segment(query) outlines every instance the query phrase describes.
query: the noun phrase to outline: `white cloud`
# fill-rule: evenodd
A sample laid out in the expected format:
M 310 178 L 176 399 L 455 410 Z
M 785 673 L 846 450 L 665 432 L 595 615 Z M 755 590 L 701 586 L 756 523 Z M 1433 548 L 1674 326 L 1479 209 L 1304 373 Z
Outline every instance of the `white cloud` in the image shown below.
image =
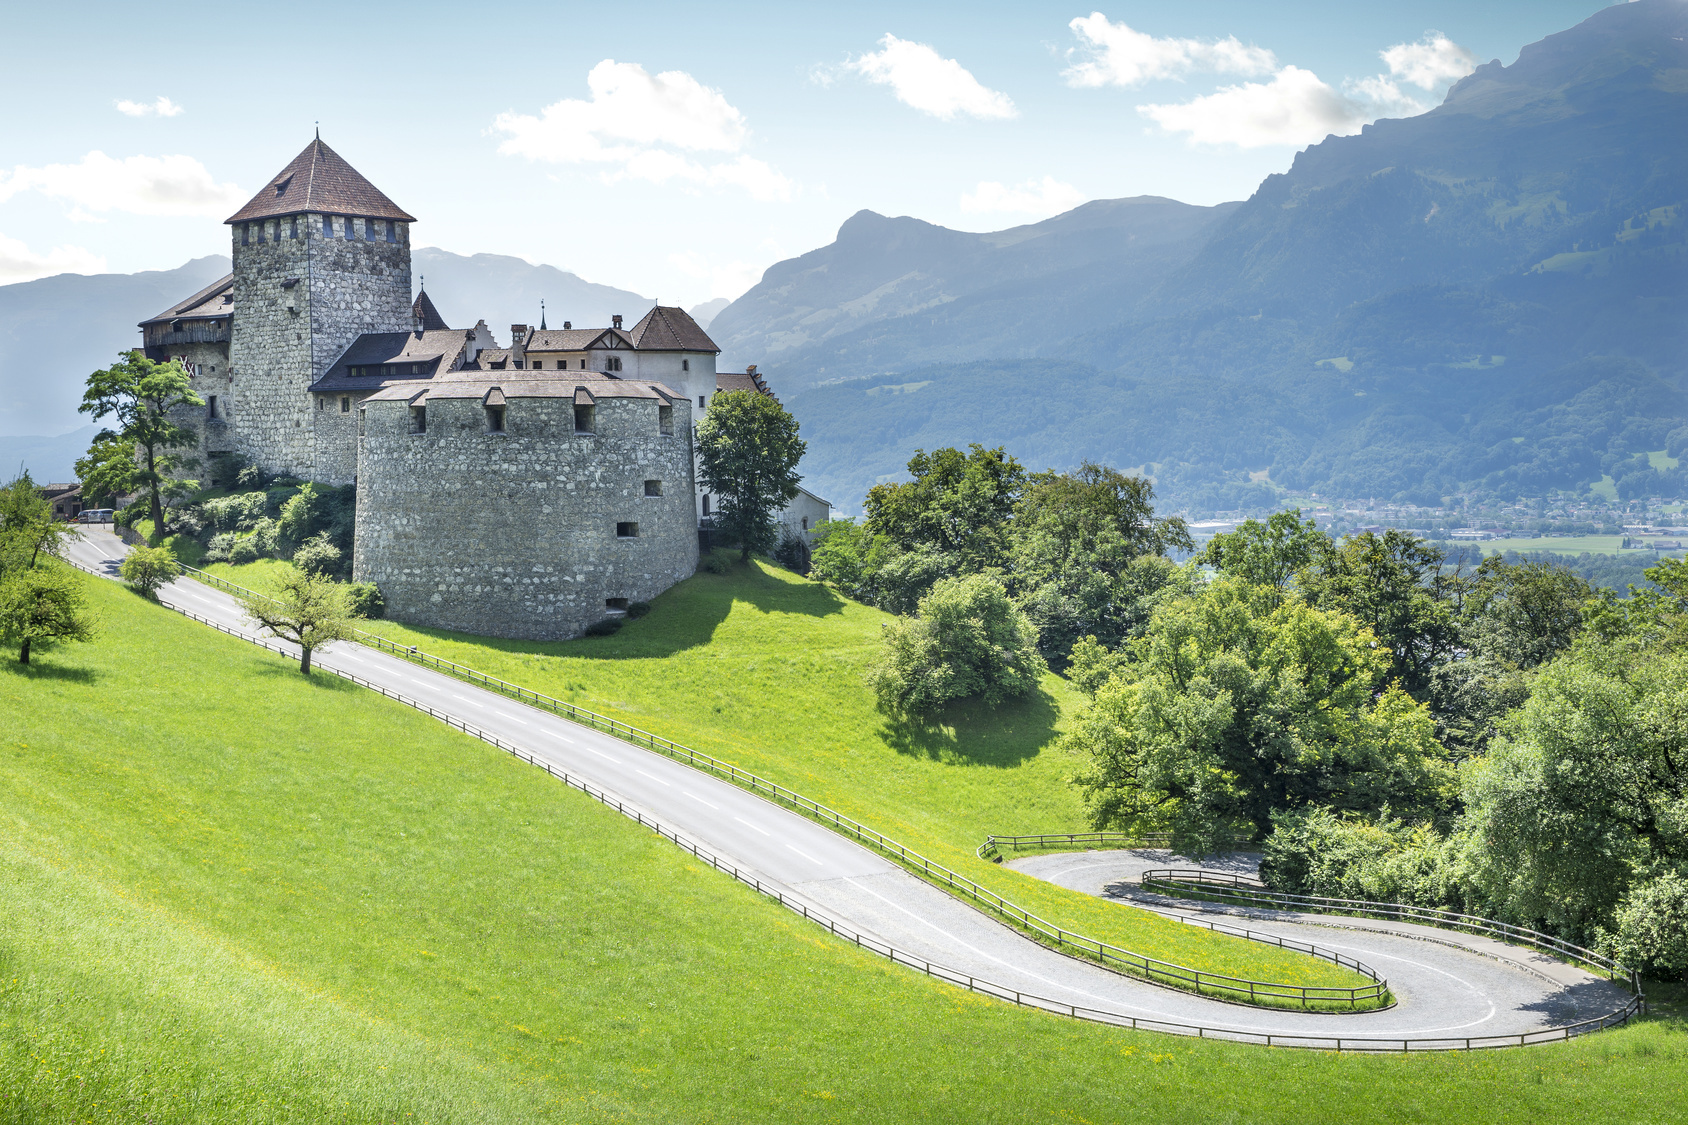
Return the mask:
M 1333 89 L 1311 72 L 1291 65 L 1280 70 L 1269 82 L 1236 84 L 1184 103 L 1139 105 L 1137 110 L 1169 132 L 1187 134 L 1192 143 L 1231 144 L 1246 148 L 1283 144 L 1299 146 L 1317 142 L 1330 134 L 1349 135 L 1373 118 L 1365 106 Z
M 63 273 L 76 273 L 87 274 L 104 272 L 107 268 L 105 259 L 81 247 L 60 246 L 44 253 L 32 252 L 24 242 L 0 234 L 0 284 L 10 284 Z
M 945 59 L 927 44 L 903 40 L 887 33 L 879 42 L 881 50 L 863 55 L 846 63 L 844 68 L 877 83 L 891 86 L 898 100 L 921 111 L 948 121 L 960 114 L 987 119 L 1003 119 L 1018 116 L 1013 103 L 1007 95 L 984 86 L 955 59 Z
M 1439 32 L 1431 31 L 1420 42 L 1398 44 L 1379 52 L 1392 77 L 1408 82 L 1428 91 L 1453 82 L 1472 73 L 1477 64 L 1476 56 Z
M 79 163 L 14 168 L 10 173 L 0 172 L 0 204 L 27 190 L 73 204 L 72 219 L 93 220 L 96 213 L 113 211 L 152 216 L 208 216 L 221 218 L 246 201 L 246 195 L 233 183 L 218 184 L 198 160 L 181 154 L 160 157 L 138 156 L 116 159 L 96 150 L 87 154 Z
M 964 194 L 960 201 L 961 210 L 966 213 L 1010 212 L 1049 216 L 1069 210 L 1085 201 L 1086 197 L 1076 188 L 1046 175 L 1041 181 L 1032 180 L 1010 187 L 998 182 L 981 181 L 973 194 Z
M 720 91 L 704 86 L 686 72 L 672 71 L 651 75 L 638 65 L 605 59 L 586 76 L 591 99 L 564 99 L 544 108 L 538 116 L 508 112 L 497 117 L 492 128 L 506 136 L 498 151 L 555 164 L 598 164 L 614 166 L 603 173 L 607 183 L 634 178 L 660 184 L 676 181 L 690 187 L 730 185 L 740 187 L 762 202 L 790 200 L 794 184 L 762 161 L 745 155 L 709 164 L 686 153 L 738 153 L 749 137 L 744 115 L 727 101 Z
M 1068 26 L 1081 41 L 1087 58 L 1068 67 L 1062 75 L 1074 87 L 1137 86 L 1154 79 L 1177 78 L 1192 71 L 1238 74 L 1248 76 L 1271 73 L 1278 64 L 1272 51 L 1242 43 L 1233 36 L 1213 41 L 1155 37 L 1120 23 L 1112 23 L 1103 13 L 1094 12 L 1089 16 L 1072 19 Z
M 115 103 L 119 112 L 132 117 L 143 117 L 148 116 L 171 117 L 180 115 L 183 111 L 183 107 L 173 102 L 167 97 L 161 95 L 152 103 L 140 103 L 129 100 L 120 100 Z

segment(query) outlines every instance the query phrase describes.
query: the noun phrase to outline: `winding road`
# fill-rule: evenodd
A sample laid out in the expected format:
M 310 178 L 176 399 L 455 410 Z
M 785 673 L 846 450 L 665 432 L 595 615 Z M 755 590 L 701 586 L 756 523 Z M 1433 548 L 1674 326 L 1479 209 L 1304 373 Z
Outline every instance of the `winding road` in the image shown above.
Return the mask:
M 1514 1036 L 1602 1016 L 1628 1001 L 1626 988 L 1522 948 L 1424 926 L 1152 900 L 1162 912 L 1245 914 L 1250 928 L 1311 942 L 1363 960 L 1387 978 L 1399 1003 L 1384 1011 L 1349 1014 L 1325 1014 L 1251 1008 L 1155 986 L 1050 950 L 817 822 L 672 759 L 394 656 L 348 641 L 318 651 L 313 661 L 413 699 L 522 750 L 524 755 L 599 788 L 666 829 L 746 871 L 816 916 L 969 978 L 1124 1020 L 1163 1021 L 1169 1029 L 1264 1043 L 1267 1035 L 1313 1045 L 1366 1049 L 1361 1040 L 1419 1040 L 1415 1048 L 1457 1047 L 1474 1038 Z M 1168 866 L 1168 853 L 1145 850 L 1055 854 L 1010 861 L 1018 869 L 1072 889 L 1124 900 L 1144 895 L 1133 883 L 1143 869 Z M 185 577 L 161 590 L 161 601 L 250 638 L 258 636 L 230 596 Z M 127 546 L 109 530 L 90 526 L 66 548 L 71 561 L 113 579 Z M 1231 857 L 1231 869 L 1246 869 L 1248 857 Z

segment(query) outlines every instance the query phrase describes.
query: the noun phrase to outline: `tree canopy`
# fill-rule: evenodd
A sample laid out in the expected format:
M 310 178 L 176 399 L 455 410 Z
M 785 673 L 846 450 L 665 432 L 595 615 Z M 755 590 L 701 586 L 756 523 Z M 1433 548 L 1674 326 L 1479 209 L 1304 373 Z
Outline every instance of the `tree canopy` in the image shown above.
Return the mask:
M 742 558 L 747 560 L 752 552 L 769 553 L 775 546 L 775 517 L 797 494 L 801 477 L 796 470 L 806 449 L 795 418 L 772 396 L 753 391 L 731 391 L 715 395 L 697 431 L 701 484 L 719 499 L 714 525 L 740 546 Z
M 118 426 L 101 432 L 84 461 L 97 470 L 98 488 L 135 487 L 145 490 L 155 538 L 164 535 L 163 496 L 177 480 L 176 470 L 193 465 L 193 458 L 174 452 L 197 443 L 197 431 L 171 417 L 179 408 L 205 405 L 191 387 L 189 377 L 178 362 L 154 362 L 139 351 L 122 352 L 117 363 L 89 375 L 80 411 L 99 420 L 113 415 Z M 125 477 L 113 462 L 123 442 L 131 445 L 138 460 L 133 473 Z

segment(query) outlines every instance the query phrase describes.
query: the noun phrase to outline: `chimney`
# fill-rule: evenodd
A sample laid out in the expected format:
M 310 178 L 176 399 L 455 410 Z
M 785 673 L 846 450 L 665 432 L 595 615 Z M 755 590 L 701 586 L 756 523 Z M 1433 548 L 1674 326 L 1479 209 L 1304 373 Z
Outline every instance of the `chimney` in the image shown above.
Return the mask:
M 757 364 L 749 364 L 746 369 L 746 374 L 754 378 L 757 368 Z
M 621 329 L 623 324 L 623 318 L 620 314 L 612 316 L 612 327 L 616 329 Z
M 565 320 L 563 323 L 563 330 L 571 330 L 572 326 L 571 322 Z

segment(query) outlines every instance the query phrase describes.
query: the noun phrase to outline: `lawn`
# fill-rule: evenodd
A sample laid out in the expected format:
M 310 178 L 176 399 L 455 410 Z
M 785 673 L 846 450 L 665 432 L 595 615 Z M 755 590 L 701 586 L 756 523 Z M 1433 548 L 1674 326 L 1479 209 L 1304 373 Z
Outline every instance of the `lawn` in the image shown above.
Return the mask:
M 1052 746 L 1064 723 L 1085 701 L 1058 676 L 1046 676 L 1043 694 L 1029 703 L 992 712 L 961 708 L 927 725 L 889 721 L 877 708 L 863 678 L 887 615 L 760 561 L 726 575 L 700 573 L 657 598 L 652 613 L 609 637 L 558 643 L 509 642 L 373 621 L 365 629 L 624 721 L 748 769 L 866 823 L 1066 928 L 1154 957 L 1225 975 L 1303 985 L 1357 986 L 1370 981 L 1323 961 L 1199 930 L 1138 909 L 1065 889 L 975 857 L 986 835 L 1080 830 L 1087 827 L 1080 797 L 1067 779 L 1078 763 Z M 209 570 L 239 584 L 265 589 L 282 563 L 272 561 Z
M 1487 555 L 1511 551 L 1522 552 L 1547 551 L 1570 555 L 1585 553 L 1619 555 L 1641 557 L 1645 552 L 1622 549 L 1623 536 L 1577 536 L 1526 538 L 1509 538 L 1481 541 L 1475 544 Z
M 1362 1057 L 1270 1050 L 1107 1029 L 1013 1008 L 937 984 L 840 943 L 545 774 L 394 703 L 322 674 L 304 678 L 286 661 L 86 578 L 103 629 L 96 643 L 41 650 L 28 668 L 0 657 L 0 1122 L 65 1122 L 1016 1122 L 1683 1121 L 1688 1038 L 1674 1009 L 1630 1027 L 1562 1045 L 1482 1054 Z

